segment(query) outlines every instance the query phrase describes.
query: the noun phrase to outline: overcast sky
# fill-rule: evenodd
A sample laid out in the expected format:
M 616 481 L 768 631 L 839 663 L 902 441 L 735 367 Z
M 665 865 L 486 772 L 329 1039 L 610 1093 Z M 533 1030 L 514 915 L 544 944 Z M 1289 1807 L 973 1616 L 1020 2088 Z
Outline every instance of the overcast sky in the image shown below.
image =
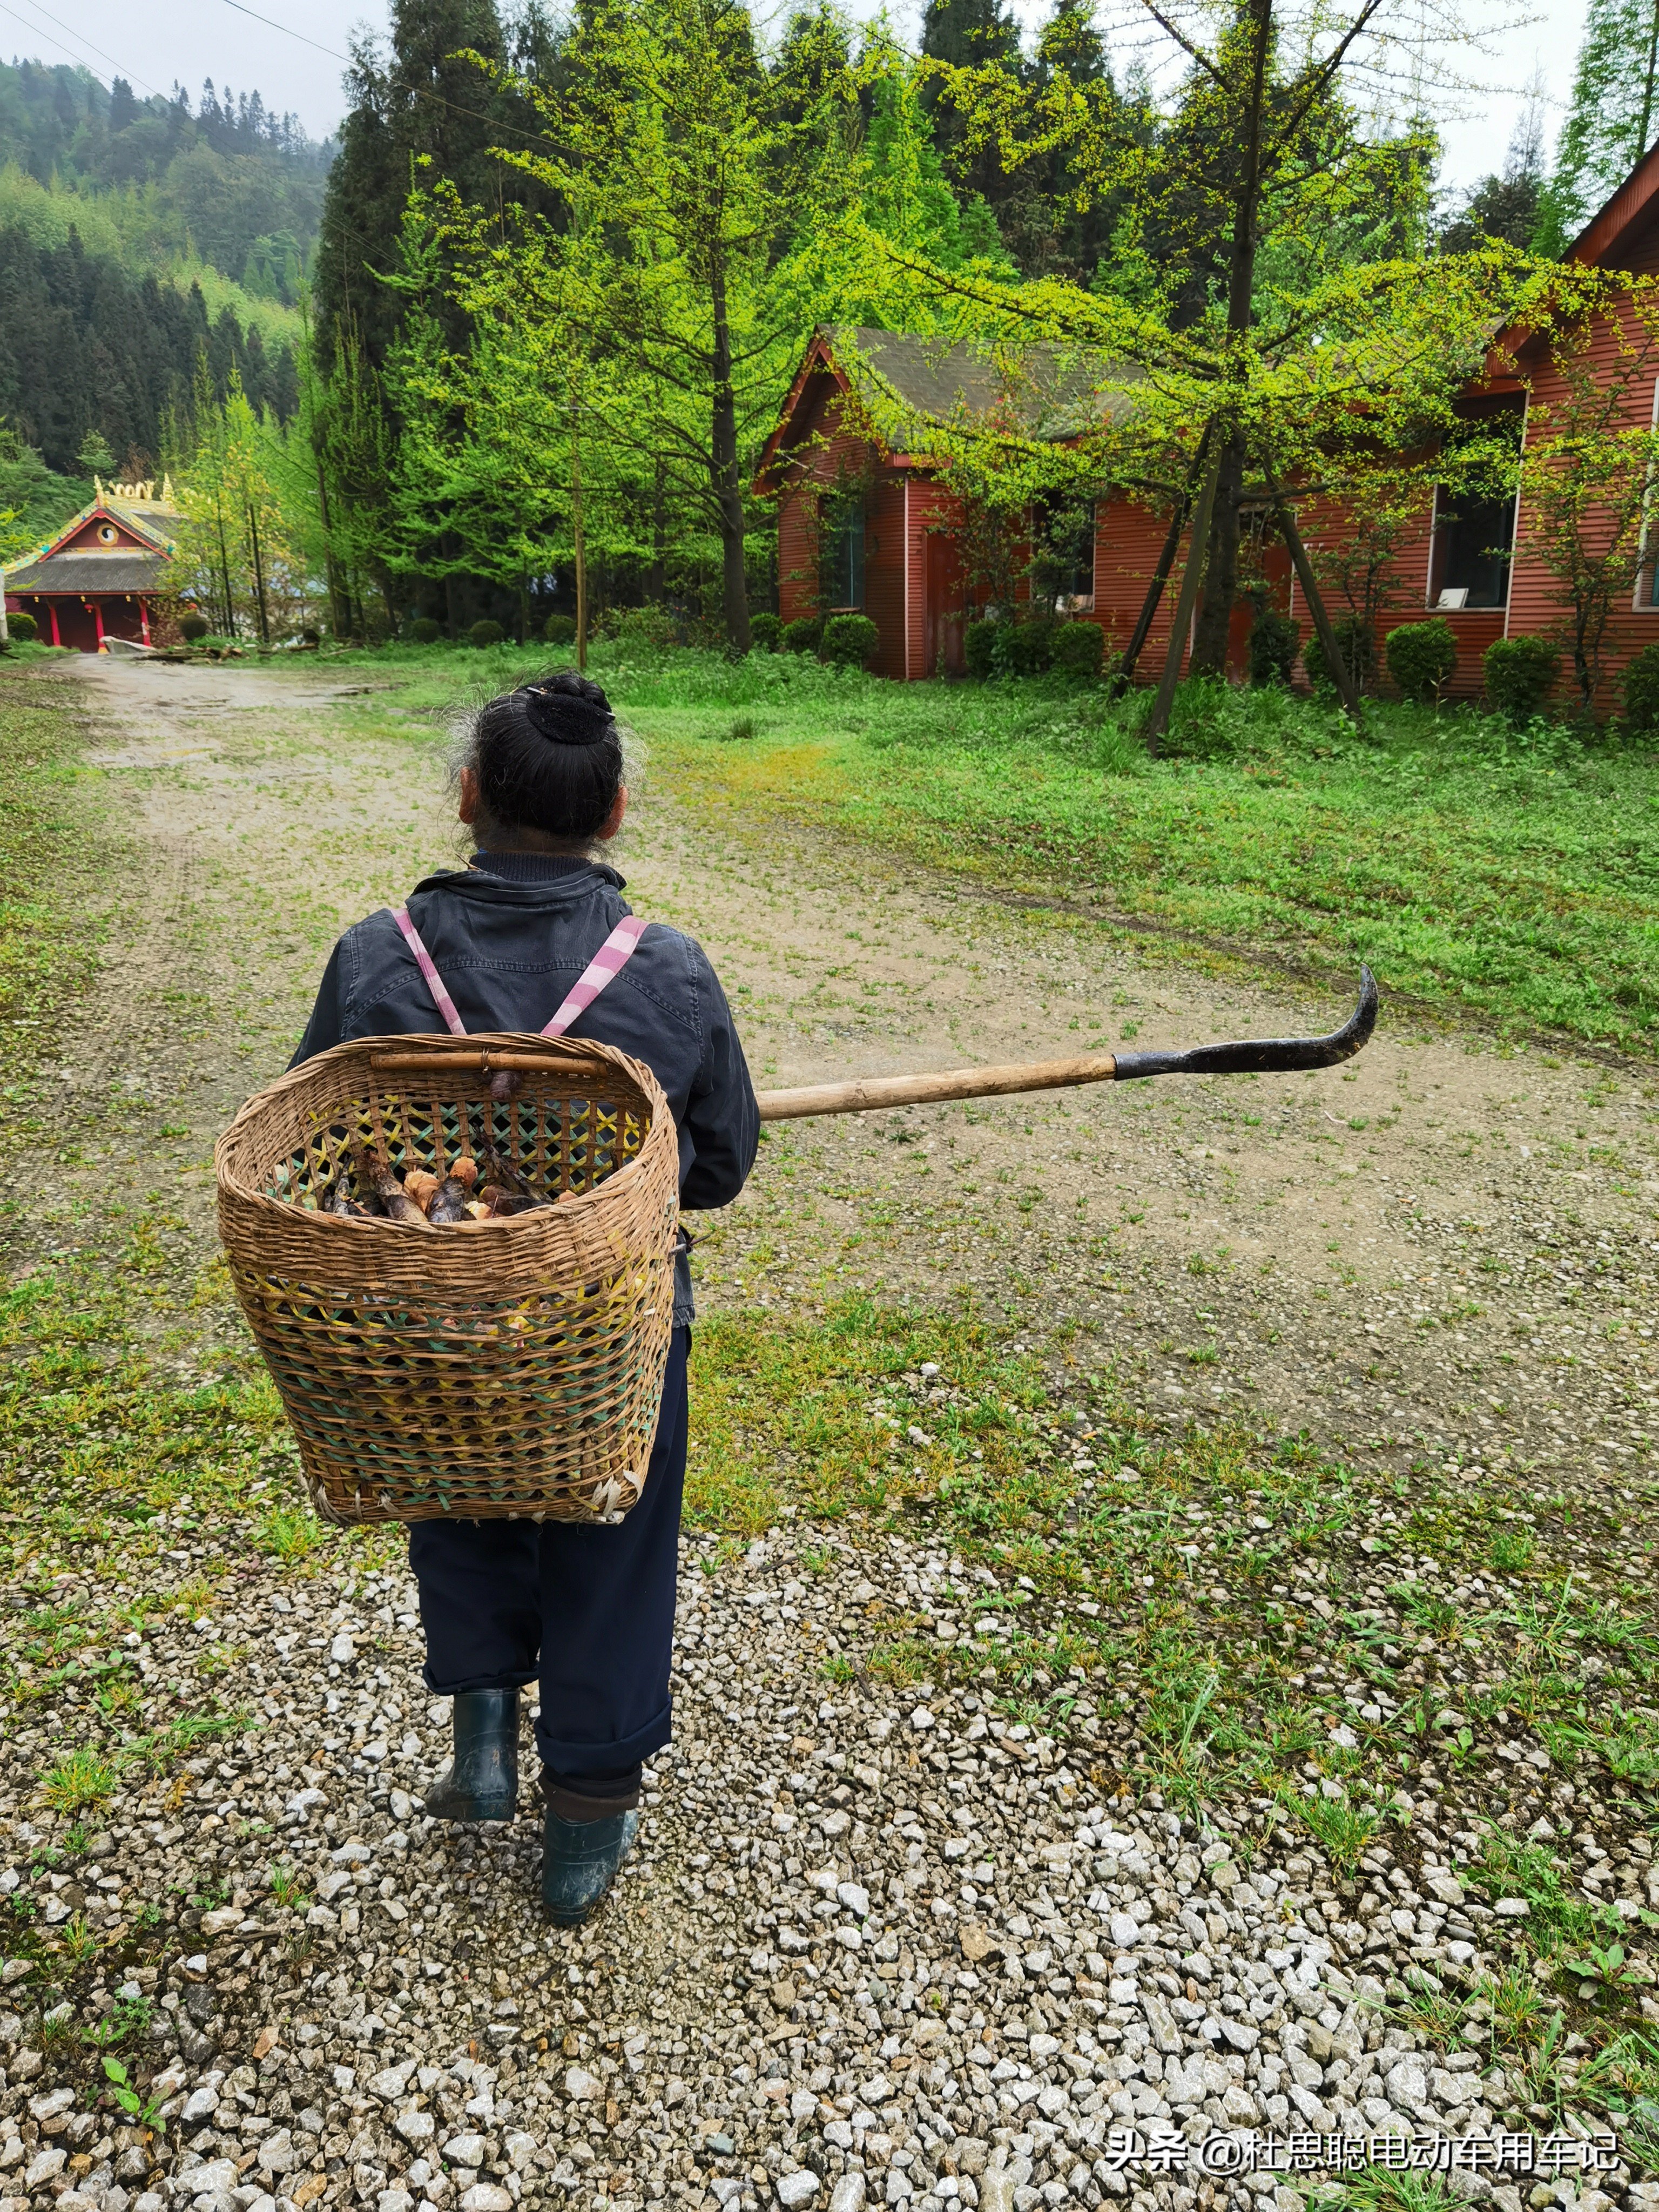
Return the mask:
M 33 0 L 0 0 L 0 53 L 82 60 L 106 80 L 118 72 L 140 87 L 166 93 L 178 79 L 197 94 L 204 76 L 237 90 L 259 88 L 268 106 L 296 112 L 311 135 L 321 137 L 335 125 L 343 109 L 339 62 L 323 48 L 343 53 L 349 24 L 386 22 L 385 6 L 351 0 L 259 0 L 259 12 L 288 26 L 276 28 L 235 9 L 228 0 L 52 0 L 49 9 Z M 1465 100 L 1465 114 L 1443 118 L 1447 182 L 1462 185 L 1501 165 L 1528 80 L 1539 72 L 1551 101 L 1548 136 L 1552 142 L 1570 86 L 1585 0 L 1532 0 L 1507 15 L 1536 12 L 1537 20 L 1495 35 L 1487 58 L 1469 57 L 1466 72 L 1493 89 Z M 891 11 L 896 25 L 914 35 L 921 15 L 920 0 L 896 0 Z M 1034 24 L 1047 12 L 1045 0 L 1015 0 L 1023 18 Z M 1498 20 L 1488 0 L 1487 21 Z

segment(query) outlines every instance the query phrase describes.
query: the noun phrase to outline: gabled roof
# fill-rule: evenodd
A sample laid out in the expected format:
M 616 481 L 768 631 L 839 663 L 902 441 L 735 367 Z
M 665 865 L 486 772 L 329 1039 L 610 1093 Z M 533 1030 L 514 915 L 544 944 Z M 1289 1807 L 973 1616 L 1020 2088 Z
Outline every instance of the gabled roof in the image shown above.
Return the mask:
M 160 550 L 141 550 L 128 547 L 109 553 L 74 551 L 6 570 L 4 580 L 7 593 L 65 594 L 85 597 L 114 594 L 146 594 L 155 592 L 167 556 Z
M 1639 224 L 1656 215 L 1655 199 L 1659 198 L 1659 143 L 1643 155 L 1629 175 L 1568 247 L 1565 258 L 1591 266 L 1616 263 Z
M 1106 365 L 1045 345 L 1034 346 L 1024 356 L 1017 379 L 994 356 L 963 341 L 949 342 L 868 327 L 823 325 L 816 329 L 756 471 L 756 489 L 763 493 L 774 489 L 778 465 L 809 432 L 805 415 L 814 377 L 828 376 L 840 390 L 862 402 L 874 422 L 883 425 L 890 457 L 900 466 L 926 465 L 929 433 L 969 418 L 1000 416 L 1026 437 L 1058 443 L 1077 435 L 1127 404 L 1121 392 L 1105 391 Z
M 89 552 L 64 556 L 58 550 L 89 522 L 103 518 L 121 526 L 144 542 L 160 558 L 169 558 L 176 549 L 176 540 L 168 527 L 180 519 L 173 506 L 158 501 L 120 499 L 100 487 L 99 495 L 50 536 L 0 569 L 8 590 L 18 589 L 18 572 L 33 569 L 38 563 L 56 559 L 111 560 L 112 555 Z M 100 588 L 118 590 L 131 588 L 123 585 L 107 585 Z M 70 586 L 54 585 L 48 588 L 61 589 Z M 22 588 L 43 588 L 32 584 Z M 124 549 L 133 556 L 133 548 Z

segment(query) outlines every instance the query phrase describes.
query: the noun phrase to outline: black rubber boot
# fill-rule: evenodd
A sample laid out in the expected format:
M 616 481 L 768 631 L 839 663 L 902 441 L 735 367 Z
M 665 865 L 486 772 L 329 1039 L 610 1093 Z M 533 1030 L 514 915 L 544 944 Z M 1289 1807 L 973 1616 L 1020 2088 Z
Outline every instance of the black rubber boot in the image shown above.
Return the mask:
M 518 1782 L 519 1693 L 516 1688 L 456 1693 L 453 1702 L 453 1761 L 425 1792 L 424 1809 L 432 1817 L 452 1821 L 511 1821 L 516 1812 Z
M 544 1913 L 556 1926 L 572 1927 L 582 1925 L 602 1905 L 638 1832 L 641 1814 L 634 1808 L 604 1818 L 576 1821 L 562 1818 L 550 1808 L 545 1815 L 542 1892 Z

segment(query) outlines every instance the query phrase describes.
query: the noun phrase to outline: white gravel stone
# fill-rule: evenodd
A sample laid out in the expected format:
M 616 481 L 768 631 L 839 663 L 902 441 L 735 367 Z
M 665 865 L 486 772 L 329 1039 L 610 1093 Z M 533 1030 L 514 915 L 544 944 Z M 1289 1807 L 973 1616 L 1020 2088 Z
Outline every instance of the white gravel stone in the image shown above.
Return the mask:
M 837 2178 L 830 2195 L 828 2212 L 864 2212 L 866 2195 L 866 2178 L 861 2169 L 845 2172 Z
M 468 2188 L 460 2197 L 460 2212 L 513 2212 L 514 2200 L 507 2189 L 494 2183 L 477 2182 Z
M 810 2203 L 817 2192 L 819 2183 L 818 2176 L 809 2169 L 801 2168 L 776 2178 L 775 2187 L 777 2197 L 787 2212 L 798 2212 L 798 2209 Z
M 474 2131 L 455 2135 L 442 2143 L 441 2149 L 443 2157 L 452 2166 L 476 2167 L 483 2163 L 485 2146 L 483 2136 Z

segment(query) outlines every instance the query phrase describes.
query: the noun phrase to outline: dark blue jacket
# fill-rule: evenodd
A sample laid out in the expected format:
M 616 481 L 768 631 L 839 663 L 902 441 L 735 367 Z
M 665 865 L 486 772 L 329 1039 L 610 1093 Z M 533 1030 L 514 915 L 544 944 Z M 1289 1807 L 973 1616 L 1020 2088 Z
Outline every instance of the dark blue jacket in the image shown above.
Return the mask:
M 479 854 L 467 870 L 442 871 L 424 879 L 408 897 L 408 910 L 468 1030 L 541 1031 L 617 923 L 629 914 L 622 877 L 606 865 L 550 856 Z M 682 1206 L 691 1210 L 720 1207 L 737 1197 L 754 1163 L 759 1121 L 750 1074 L 723 991 L 701 945 L 669 926 L 653 923 L 626 966 L 568 1032 L 616 1047 L 651 1066 L 665 1091 L 678 1129 Z M 380 910 L 345 932 L 331 955 L 294 1066 L 342 1042 L 370 1036 L 441 1032 L 446 1027 L 411 951 L 388 909 Z M 675 1325 L 693 1317 L 689 1266 L 683 1256 L 677 1267 Z

